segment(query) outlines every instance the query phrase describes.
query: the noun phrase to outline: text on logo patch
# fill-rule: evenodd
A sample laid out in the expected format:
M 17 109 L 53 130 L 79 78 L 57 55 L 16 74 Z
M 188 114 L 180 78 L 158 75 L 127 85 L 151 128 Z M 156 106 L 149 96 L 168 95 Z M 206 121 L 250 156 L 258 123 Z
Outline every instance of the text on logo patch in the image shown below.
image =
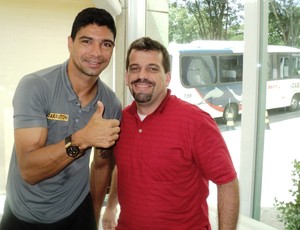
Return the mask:
M 69 115 L 65 114 L 54 113 L 50 113 L 47 117 L 47 119 L 52 120 L 67 121 L 68 121 L 69 117 Z

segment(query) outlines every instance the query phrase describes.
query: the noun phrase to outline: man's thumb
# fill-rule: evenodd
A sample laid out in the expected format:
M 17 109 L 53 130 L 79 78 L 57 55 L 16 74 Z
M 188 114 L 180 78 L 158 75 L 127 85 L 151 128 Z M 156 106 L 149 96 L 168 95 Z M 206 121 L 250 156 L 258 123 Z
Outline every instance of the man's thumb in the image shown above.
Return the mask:
M 104 107 L 103 103 L 101 101 L 97 101 L 97 105 L 98 105 L 96 112 L 102 116 L 100 117 L 103 117 Z

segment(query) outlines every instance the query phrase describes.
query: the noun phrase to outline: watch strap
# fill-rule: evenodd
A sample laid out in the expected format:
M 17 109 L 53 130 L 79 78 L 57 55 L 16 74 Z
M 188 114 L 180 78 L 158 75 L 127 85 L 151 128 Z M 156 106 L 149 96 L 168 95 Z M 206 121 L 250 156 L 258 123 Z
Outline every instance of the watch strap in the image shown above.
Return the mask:
M 70 144 L 69 145 L 71 144 L 72 134 L 68 136 L 65 138 L 65 145 L 66 145 Z M 66 147 L 67 146 L 65 146 L 65 147 Z
M 80 157 L 82 155 L 83 151 L 81 151 L 79 147 L 73 144 L 72 143 L 72 135 L 69 135 L 69 136 L 65 138 L 65 144 L 66 154 L 71 157 L 76 158 Z

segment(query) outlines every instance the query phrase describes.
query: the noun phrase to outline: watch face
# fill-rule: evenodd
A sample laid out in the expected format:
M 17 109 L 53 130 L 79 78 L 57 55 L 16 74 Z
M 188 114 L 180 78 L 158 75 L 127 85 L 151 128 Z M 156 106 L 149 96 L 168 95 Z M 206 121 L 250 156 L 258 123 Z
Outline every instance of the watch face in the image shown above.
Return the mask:
M 69 145 L 71 146 L 68 146 L 66 150 L 67 154 L 71 157 L 77 157 L 80 152 L 80 151 L 79 147 L 74 145 Z

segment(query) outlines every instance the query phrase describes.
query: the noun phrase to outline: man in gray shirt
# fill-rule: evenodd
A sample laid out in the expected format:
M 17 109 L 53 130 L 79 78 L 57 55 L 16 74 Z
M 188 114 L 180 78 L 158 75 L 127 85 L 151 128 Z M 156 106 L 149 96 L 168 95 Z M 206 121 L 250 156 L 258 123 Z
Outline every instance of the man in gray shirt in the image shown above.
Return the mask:
M 21 79 L 13 99 L 15 140 L 9 171 L 7 185 L 7 195 L 0 229 L 6 230 L 40 229 L 71 230 L 95 230 L 98 224 L 102 203 L 107 190 L 111 171 L 110 150 L 119 136 L 119 121 L 121 117 L 121 104 L 112 90 L 100 80 L 99 75 L 109 64 L 113 51 L 116 34 L 116 27 L 112 17 L 106 10 L 94 8 L 87 8 L 80 12 L 75 19 L 68 42 L 70 57 L 65 63 L 30 74 Z M 92 149 L 94 150 L 90 174 L 89 161 Z

